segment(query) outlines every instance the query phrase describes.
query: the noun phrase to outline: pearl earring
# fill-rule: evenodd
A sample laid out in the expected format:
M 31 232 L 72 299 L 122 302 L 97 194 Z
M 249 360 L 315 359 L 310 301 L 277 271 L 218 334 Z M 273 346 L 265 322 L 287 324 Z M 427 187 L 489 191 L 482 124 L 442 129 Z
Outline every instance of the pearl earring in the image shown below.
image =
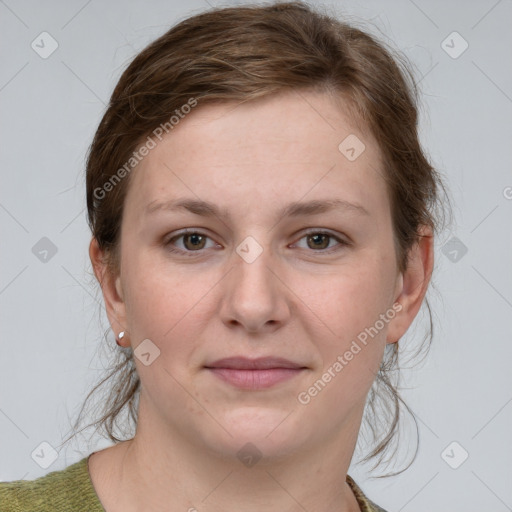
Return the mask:
M 116 342 L 118 346 L 122 346 L 120 342 L 121 339 L 125 336 L 125 332 L 123 330 L 122 333 L 121 331 L 116 339 Z

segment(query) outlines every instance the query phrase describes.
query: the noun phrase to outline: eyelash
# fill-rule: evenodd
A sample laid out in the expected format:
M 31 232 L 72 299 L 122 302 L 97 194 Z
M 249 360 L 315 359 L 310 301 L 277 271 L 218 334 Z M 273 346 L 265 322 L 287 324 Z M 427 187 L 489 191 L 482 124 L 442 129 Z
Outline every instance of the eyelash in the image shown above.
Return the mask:
M 210 238 L 207 234 L 199 230 L 191 229 L 187 229 L 172 237 L 165 241 L 163 245 L 172 253 L 176 253 L 188 257 L 193 257 L 201 254 L 205 249 L 194 251 L 179 249 L 172 247 L 172 243 L 178 239 L 186 235 L 195 234 Z M 311 249 L 312 252 L 322 254 L 322 255 L 329 254 L 329 255 L 353 244 L 329 232 L 320 230 L 309 230 L 302 235 L 299 241 L 308 236 L 319 234 L 326 235 L 332 239 L 334 239 L 339 242 L 339 246 L 333 248 L 317 250 Z

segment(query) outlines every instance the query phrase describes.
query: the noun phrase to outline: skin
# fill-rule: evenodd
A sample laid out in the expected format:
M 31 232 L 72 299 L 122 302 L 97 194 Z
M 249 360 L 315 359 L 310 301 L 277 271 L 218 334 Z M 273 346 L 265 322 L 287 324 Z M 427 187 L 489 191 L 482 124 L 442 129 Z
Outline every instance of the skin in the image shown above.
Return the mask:
M 289 92 L 240 105 L 233 103 L 197 107 L 166 136 L 132 172 L 121 228 L 121 263 L 119 275 L 109 275 L 95 239 L 90 242 L 90 256 L 96 276 L 101 284 L 109 320 L 114 333 L 127 332 L 122 344 L 134 348 L 148 338 L 161 352 L 148 367 L 134 357 L 142 385 L 137 433 L 133 439 L 95 453 L 89 460 L 90 477 L 107 512 L 154 510 L 186 511 L 193 507 L 202 511 L 359 511 L 354 495 L 345 481 L 363 415 L 365 399 L 377 373 L 386 345 L 402 337 L 416 316 L 426 293 L 433 266 L 433 237 L 426 227 L 421 240 L 412 250 L 409 268 L 402 275 L 397 269 L 389 201 L 382 176 L 379 146 L 370 134 L 361 131 L 327 93 Z M 285 357 L 308 368 L 296 376 L 265 390 L 244 391 L 225 383 L 203 367 L 209 362 L 234 355 Z M 395 304 L 403 307 L 307 405 L 298 402 L 299 393 L 309 389 L 365 329 L 372 325 Z M 207 200 L 229 210 L 231 219 L 209 218 L 188 212 L 143 213 L 148 204 L 180 197 Z M 344 209 L 293 218 L 277 217 L 277 212 L 291 201 L 339 198 L 365 206 L 368 216 Z M 352 163 L 337 148 L 349 134 L 355 134 L 367 147 Z M 246 262 L 235 250 L 247 236 L 252 236 L 264 250 L 253 263 Z M 263 457 L 251 468 L 242 464 L 236 454 L 248 441 L 257 447 Z M 195 228 L 208 237 L 202 244 L 183 237 L 175 239 L 173 247 L 164 244 L 182 228 Z M 303 231 L 309 227 L 334 235 L 318 248 Z M 170 247 L 193 253 L 191 257 L 170 252 Z M 352 244 L 341 246 L 335 236 Z M 322 255 L 322 251 L 338 247 L 337 251 Z

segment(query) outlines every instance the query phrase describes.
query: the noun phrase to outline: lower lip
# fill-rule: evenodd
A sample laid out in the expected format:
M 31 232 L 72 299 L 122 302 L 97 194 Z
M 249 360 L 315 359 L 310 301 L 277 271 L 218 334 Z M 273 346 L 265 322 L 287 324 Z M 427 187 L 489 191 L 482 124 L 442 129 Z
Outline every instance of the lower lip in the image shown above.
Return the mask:
M 279 368 L 256 370 L 249 370 L 222 368 L 208 368 L 212 373 L 221 379 L 239 388 L 246 389 L 264 389 L 285 381 L 290 379 L 299 374 L 304 369 L 296 368 Z

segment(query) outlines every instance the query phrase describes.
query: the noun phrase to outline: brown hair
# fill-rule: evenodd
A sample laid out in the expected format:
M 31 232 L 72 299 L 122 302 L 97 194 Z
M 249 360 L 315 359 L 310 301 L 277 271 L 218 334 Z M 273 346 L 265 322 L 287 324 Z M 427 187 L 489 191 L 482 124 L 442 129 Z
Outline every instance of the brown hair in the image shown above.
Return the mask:
M 153 42 L 137 55 L 122 75 L 114 90 L 89 151 L 86 170 L 88 220 L 92 233 L 107 258 L 109 271 L 116 275 L 119 269 L 119 239 L 124 200 L 130 183 L 130 174 L 126 164 L 135 167 L 134 157 L 142 142 L 154 137 L 160 125 L 172 129 L 168 120 L 193 99 L 199 106 L 209 103 L 238 100 L 243 102 L 288 90 L 318 90 L 328 93 L 349 108 L 355 120 L 370 131 L 380 146 L 390 201 L 398 268 L 402 271 L 406 270 L 409 250 L 420 239 L 419 228 L 424 224 L 437 233 L 445 217 L 439 195 L 444 188 L 440 175 L 430 164 L 421 147 L 418 136 L 418 90 L 411 71 L 402 56 L 387 48 L 366 32 L 301 2 L 283 3 L 214 9 L 183 20 Z M 376 446 L 362 461 L 378 457 L 375 467 L 380 464 L 398 430 L 401 404 L 412 414 L 397 391 L 399 342 L 387 345 L 380 370 L 368 395 L 364 419 Z M 102 427 L 112 441 L 122 441 L 113 432 L 121 411 L 128 409 L 129 417 L 136 425 L 140 385 L 131 351 L 120 350 L 114 345 L 118 358 L 108 373 L 87 396 L 74 427 L 78 424 L 86 404 L 93 393 L 112 378 L 116 379 L 103 403 L 101 417 L 91 424 Z M 429 335 L 428 348 L 433 333 L 432 312 L 426 299 L 431 325 L 421 347 Z

